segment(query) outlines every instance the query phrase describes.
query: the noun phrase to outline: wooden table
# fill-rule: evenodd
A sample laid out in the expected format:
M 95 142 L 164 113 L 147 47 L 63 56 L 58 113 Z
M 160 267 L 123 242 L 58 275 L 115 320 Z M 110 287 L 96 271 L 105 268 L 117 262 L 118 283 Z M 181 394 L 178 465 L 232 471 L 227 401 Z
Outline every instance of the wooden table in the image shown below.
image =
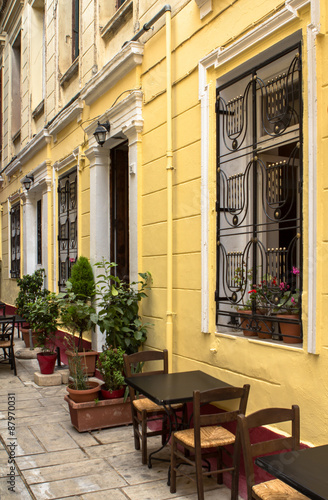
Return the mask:
M 274 455 L 258 457 L 254 460 L 256 464 L 274 476 L 283 481 L 312 500 L 328 500 L 328 444 L 312 448 L 307 448 L 302 450 L 286 452 Z
M 202 391 L 217 388 L 231 387 L 232 386 L 199 370 L 194 371 L 182 372 L 175 373 L 147 375 L 140 377 L 129 377 L 125 379 L 127 384 L 134 388 L 135 390 L 144 395 L 157 404 L 163 406 L 169 415 L 174 414 L 170 410 L 171 405 L 181 403 L 191 402 L 193 399 L 193 391 L 196 390 Z M 148 466 L 151 467 L 151 459 L 154 454 L 159 452 L 164 446 L 149 455 L 149 462 Z M 171 419 L 169 419 L 170 424 L 171 426 Z

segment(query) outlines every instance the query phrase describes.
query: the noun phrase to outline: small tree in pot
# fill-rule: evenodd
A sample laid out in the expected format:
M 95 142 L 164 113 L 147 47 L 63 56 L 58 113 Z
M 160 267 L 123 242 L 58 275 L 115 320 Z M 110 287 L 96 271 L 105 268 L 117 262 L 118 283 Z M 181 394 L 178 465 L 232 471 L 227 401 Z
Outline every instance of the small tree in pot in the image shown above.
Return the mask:
M 21 328 L 24 341 L 25 341 L 26 347 L 30 347 L 29 335 L 30 321 L 30 304 L 35 302 L 40 297 L 44 297 L 50 292 L 44 288 L 45 269 L 38 269 L 32 274 L 27 274 L 17 280 L 17 284 L 19 288 L 19 292 L 15 301 L 16 309 L 16 313 L 23 318 L 26 322 L 23 328 Z
M 36 334 L 36 346 L 41 347 L 42 351 L 41 353 L 37 353 L 37 358 L 39 362 L 41 373 L 46 374 L 53 373 L 57 355 L 55 351 L 55 342 L 57 327 L 57 322 L 59 314 L 59 307 L 57 298 L 55 294 L 49 292 L 46 296 L 38 297 L 34 302 L 30 303 L 29 321 Z

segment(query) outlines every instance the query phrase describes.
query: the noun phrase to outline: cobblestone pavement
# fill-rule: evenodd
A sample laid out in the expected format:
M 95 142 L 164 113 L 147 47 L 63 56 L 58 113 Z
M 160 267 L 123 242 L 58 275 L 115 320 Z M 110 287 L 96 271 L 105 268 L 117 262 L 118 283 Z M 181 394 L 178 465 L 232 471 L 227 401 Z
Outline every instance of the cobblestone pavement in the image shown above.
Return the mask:
M 67 404 L 64 400 L 66 390 L 64 385 L 52 387 L 40 387 L 34 383 L 34 372 L 39 370 L 36 359 L 17 359 L 17 377 L 6 363 L 0 365 L 0 500 L 46 499 L 95 500 L 105 499 L 114 500 L 163 500 L 172 498 L 176 500 L 197 500 L 195 483 L 183 477 L 178 478 L 176 494 L 171 494 L 167 485 L 168 463 L 155 460 L 151 469 L 142 465 L 140 451 L 135 451 L 132 433 L 132 425 L 97 431 L 80 433 L 71 425 Z M 209 478 L 205 480 L 206 500 L 230 500 L 230 490 L 224 486 L 217 485 L 213 479 Z M 21 339 L 15 339 L 15 352 L 23 349 L 24 345 Z M 149 440 L 150 450 L 158 448 L 159 441 Z M 168 458 L 170 450 L 168 445 L 161 453 Z

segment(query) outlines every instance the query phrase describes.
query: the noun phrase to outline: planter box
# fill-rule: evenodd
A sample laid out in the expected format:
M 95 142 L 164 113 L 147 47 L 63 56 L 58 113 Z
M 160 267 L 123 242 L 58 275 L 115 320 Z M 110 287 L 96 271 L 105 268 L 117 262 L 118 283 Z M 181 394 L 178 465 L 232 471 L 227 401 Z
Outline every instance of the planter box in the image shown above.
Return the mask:
M 129 397 L 124 403 L 124 398 L 120 398 L 109 400 L 101 400 L 96 403 L 94 402 L 76 403 L 71 400 L 68 395 L 63 398 L 68 402 L 72 425 L 80 432 L 95 430 L 130 424 L 132 423 L 131 408 Z

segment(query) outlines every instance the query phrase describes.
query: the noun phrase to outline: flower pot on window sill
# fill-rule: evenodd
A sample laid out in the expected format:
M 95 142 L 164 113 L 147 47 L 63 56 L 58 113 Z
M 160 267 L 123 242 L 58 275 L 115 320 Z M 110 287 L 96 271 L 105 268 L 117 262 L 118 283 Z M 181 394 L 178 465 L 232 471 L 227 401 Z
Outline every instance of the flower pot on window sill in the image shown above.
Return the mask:
M 302 343 L 301 336 L 301 325 L 298 323 L 288 323 L 283 321 L 283 319 L 292 320 L 299 320 L 299 314 L 282 314 L 277 316 L 280 320 L 279 324 L 284 343 Z
M 251 310 L 238 310 L 239 313 L 241 313 L 240 320 L 240 327 L 242 328 L 244 336 L 251 337 L 255 337 L 257 336 L 257 332 L 252 330 L 249 330 L 250 326 L 255 324 L 254 319 L 243 318 L 242 315 L 246 314 L 251 316 L 252 312 Z

